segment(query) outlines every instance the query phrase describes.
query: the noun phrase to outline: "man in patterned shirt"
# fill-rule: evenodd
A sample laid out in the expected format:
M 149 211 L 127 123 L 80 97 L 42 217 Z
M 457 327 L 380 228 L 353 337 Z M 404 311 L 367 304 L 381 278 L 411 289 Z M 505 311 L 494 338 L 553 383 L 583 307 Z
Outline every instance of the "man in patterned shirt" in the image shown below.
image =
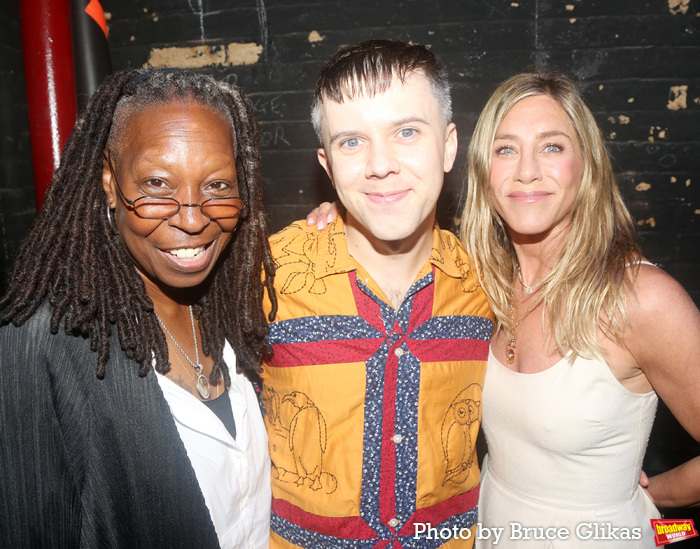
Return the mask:
M 272 547 L 347 548 L 472 547 L 480 476 L 474 447 L 481 417 L 481 394 L 493 317 L 460 242 L 450 233 L 436 227 L 435 212 L 445 173 L 451 169 L 457 152 L 457 132 L 451 120 L 451 99 L 444 69 L 426 48 L 397 42 L 375 40 L 342 48 L 326 65 L 318 78 L 311 118 L 322 144 L 317 157 L 329 176 L 342 205 L 341 214 L 323 232 L 297 221 L 270 239 L 278 266 L 275 282 L 279 308 L 269 336 L 275 354 L 263 365 L 263 395 L 272 461 Z

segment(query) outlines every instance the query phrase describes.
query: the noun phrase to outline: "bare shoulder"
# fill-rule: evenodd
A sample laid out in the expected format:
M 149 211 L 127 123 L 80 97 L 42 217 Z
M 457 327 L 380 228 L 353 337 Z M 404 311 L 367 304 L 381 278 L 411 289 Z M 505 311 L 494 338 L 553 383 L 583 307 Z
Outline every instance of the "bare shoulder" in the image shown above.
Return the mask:
M 637 269 L 633 267 L 634 284 L 636 298 L 629 301 L 629 329 L 625 336 L 625 344 L 646 376 L 650 384 L 669 407 L 677 419 L 696 440 L 700 440 L 700 400 L 697 396 L 700 392 L 700 313 L 688 294 L 676 280 L 662 270 L 652 266 L 642 265 Z
M 630 267 L 635 294 L 629 305 L 630 318 L 633 325 L 643 322 L 658 322 L 659 319 L 670 315 L 683 318 L 685 314 L 692 316 L 698 314 L 698 310 L 688 294 L 679 282 L 663 270 L 653 265 L 642 264 Z
M 625 335 L 626 346 L 636 358 L 638 363 L 649 377 L 650 370 L 656 367 L 667 368 L 669 360 L 674 360 L 677 354 L 686 353 L 688 357 L 700 357 L 700 312 L 682 285 L 662 269 L 648 265 L 632 266 L 630 274 L 633 278 L 634 295 L 628 300 L 628 311 L 629 325 Z M 698 368 L 697 359 L 693 358 L 693 367 Z M 682 358 L 683 364 L 688 362 Z

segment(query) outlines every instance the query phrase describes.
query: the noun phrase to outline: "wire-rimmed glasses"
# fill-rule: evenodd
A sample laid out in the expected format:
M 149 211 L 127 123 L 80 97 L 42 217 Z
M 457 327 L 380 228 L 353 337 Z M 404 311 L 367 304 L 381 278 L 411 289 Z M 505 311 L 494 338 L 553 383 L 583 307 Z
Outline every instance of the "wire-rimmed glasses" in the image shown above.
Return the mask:
M 209 198 L 200 204 L 183 204 L 171 197 L 142 196 L 133 201 L 127 198 L 121 188 L 109 155 L 105 152 L 104 156 L 108 163 L 110 170 L 120 194 L 124 201 L 131 206 L 138 217 L 145 219 L 166 220 L 178 213 L 182 207 L 198 207 L 203 215 L 212 220 L 232 219 L 238 216 L 244 204 L 243 200 L 238 196 L 220 197 Z

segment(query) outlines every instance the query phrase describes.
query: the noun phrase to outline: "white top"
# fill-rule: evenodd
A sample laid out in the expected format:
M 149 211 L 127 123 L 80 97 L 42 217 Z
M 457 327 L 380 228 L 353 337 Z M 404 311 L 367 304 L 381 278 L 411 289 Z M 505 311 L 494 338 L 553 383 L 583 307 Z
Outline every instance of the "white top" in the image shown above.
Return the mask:
M 583 539 L 595 526 L 584 526 L 577 536 L 576 527 L 582 523 L 598 524 L 599 531 L 609 523 L 614 528 L 639 529 L 639 538 L 633 531 L 631 540 L 619 541 L 612 539 L 596 540 L 605 547 L 654 547 L 650 518 L 658 518 L 659 514 L 639 484 L 640 471 L 658 400 L 655 393 L 635 394 L 621 385 L 606 363 L 568 355 L 546 370 L 531 374 L 519 373 L 503 366 L 490 351 L 483 393 L 483 427 L 488 447 L 480 499 L 480 520 L 485 527 L 505 527 L 504 540 L 513 521 L 525 527 L 566 527 L 570 532 L 569 540 L 549 540 L 547 547 L 589 547 L 593 539 Z M 506 547 L 545 546 L 542 541 L 529 544 L 511 540 Z
M 241 374 L 235 374 L 236 356 L 227 341 L 222 355 L 231 373 L 231 386 L 228 390 L 236 427 L 236 439 L 234 440 L 219 418 L 198 399 L 163 375 L 157 374 L 158 381 L 170 408 L 181 438 L 193 467 L 217 533 L 222 548 L 251 548 L 268 549 L 269 543 L 271 494 L 270 489 L 270 463 L 267 435 L 255 393 L 251 383 Z

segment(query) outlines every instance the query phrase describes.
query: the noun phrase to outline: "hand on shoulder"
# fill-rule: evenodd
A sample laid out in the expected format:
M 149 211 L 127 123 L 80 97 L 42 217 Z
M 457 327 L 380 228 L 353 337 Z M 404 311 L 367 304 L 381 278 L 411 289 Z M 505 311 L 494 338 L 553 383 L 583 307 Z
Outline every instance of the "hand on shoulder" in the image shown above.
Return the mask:
M 339 211 L 337 202 L 323 202 L 308 214 L 306 219 L 307 225 L 311 226 L 316 225 L 317 230 L 322 230 L 330 224 L 338 215 Z

